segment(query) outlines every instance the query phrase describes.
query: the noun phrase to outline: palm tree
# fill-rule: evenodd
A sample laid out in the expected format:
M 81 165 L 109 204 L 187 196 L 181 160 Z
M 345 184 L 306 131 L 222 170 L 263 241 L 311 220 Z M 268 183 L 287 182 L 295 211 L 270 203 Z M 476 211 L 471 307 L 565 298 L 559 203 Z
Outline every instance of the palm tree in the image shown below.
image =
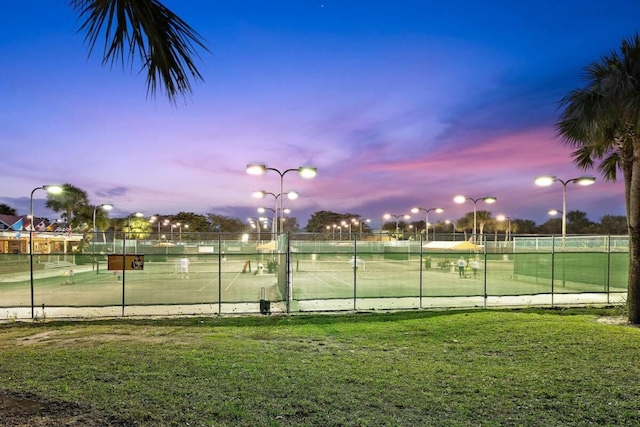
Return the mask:
M 478 234 L 481 243 L 483 241 L 483 237 L 484 231 L 485 226 L 493 224 L 494 220 L 493 220 L 491 212 L 484 210 L 478 210 L 476 213 L 476 221 L 478 229 Z
M 70 184 L 62 184 L 63 191 L 59 194 L 54 194 L 48 193 L 47 198 L 46 207 L 58 213 L 63 212 L 62 216 L 66 218 L 67 223 L 71 225 L 74 218 L 73 213 L 80 210 L 86 210 L 88 205 L 89 205 L 87 193 L 83 190 Z
M 0 214 L 7 215 L 11 215 L 15 216 L 18 214 L 17 213 L 16 209 L 4 203 L 0 203 Z
M 625 199 L 629 237 L 629 271 L 627 304 L 629 321 L 634 324 L 640 323 L 640 37 L 637 33 L 633 38 L 623 40 L 619 52 L 613 51 L 585 68 L 585 87 L 574 90 L 561 100 L 561 105 L 564 109 L 557 125 L 557 132 L 563 143 L 575 148 L 573 154 L 574 162 L 583 169 L 597 168 L 605 180 L 616 181 L 618 168 L 622 171 L 625 187 Z
M 132 66 L 138 59 L 146 71 L 147 95 L 154 96 L 158 88 L 164 91 L 169 100 L 175 105 L 178 95 L 184 96 L 192 92 L 190 79 L 202 81 L 202 76 L 195 65 L 194 58 L 198 57 L 196 50 L 197 46 L 208 52 L 200 35 L 185 22 L 157 0 L 70 0 L 70 6 L 75 10 L 82 22 L 80 31 L 85 33 L 90 55 L 99 39 L 104 39 L 103 65 L 120 63 Z

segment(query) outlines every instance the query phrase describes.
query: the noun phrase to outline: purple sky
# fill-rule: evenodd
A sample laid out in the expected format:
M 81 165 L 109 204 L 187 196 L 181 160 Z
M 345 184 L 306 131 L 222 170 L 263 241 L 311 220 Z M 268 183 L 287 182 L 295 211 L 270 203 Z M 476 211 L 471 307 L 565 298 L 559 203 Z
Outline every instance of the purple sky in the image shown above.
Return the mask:
M 286 203 L 302 227 L 316 210 L 358 214 L 377 222 L 385 212 L 404 215 L 414 206 L 446 208 L 432 220 L 457 219 L 473 209 L 471 202 L 456 206 L 451 199 L 459 193 L 470 197 L 497 196 L 498 203 L 477 208 L 543 223 L 550 208 L 561 208 L 563 186 L 537 187 L 532 182 L 537 175 L 552 174 L 564 180 L 587 174 L 597 176 L 599 182 L 589 187 L 568 186 L 568 210 L 583 210 L 595 222 L 605 214 L 624 215 L 623 183 L 604 183 L 594 171 L 583 173 L 572 164 L 569 150 L 554 137 L 560 97 L 580 85 L 584 66 L 619 46 L 621 40 L 637 32 L 640 2 L 575 0 L 526 2 L 465 0 L 449 1 L 251 1 L 169 0 L 164 3 L 201 33 L 212 53 L 202 52 L 199 65 L 206 82 L 195 85 L 193 96 L 175 109 L 162 95 L 147 100 L 144 75 L 118 67 L 101 67 L 100 52 L 88 59 L 77 19 L 64 0 L 31 2 L 7 2 L 0 17 L 0 147 L 0 202 L 15 207 L 20 215 L 28 213 L 30 191 L 44 184 L 70 183 L 87 191 L 93 204 L 114 203 L 113 218 L 142 210 L 146 215 L 186 212 L 222 214 L 242 218 L 255 215 L 259 205 L 273 206 L 273 198 L 262 201 L 250 197 L 253 189 L 280 193 L 280 176 L 272 171 L 260 177 L 245 174 L 246 163 L 257 162 L 282 170 L 310 164 L 318 168 L 318 177 L 307 182 L 292 172 L 285 175 L 284 190 L 299 190 L 300 199 Z M 36 216 L 57 217 L 43 207 L 44 191 L 35 192 Z

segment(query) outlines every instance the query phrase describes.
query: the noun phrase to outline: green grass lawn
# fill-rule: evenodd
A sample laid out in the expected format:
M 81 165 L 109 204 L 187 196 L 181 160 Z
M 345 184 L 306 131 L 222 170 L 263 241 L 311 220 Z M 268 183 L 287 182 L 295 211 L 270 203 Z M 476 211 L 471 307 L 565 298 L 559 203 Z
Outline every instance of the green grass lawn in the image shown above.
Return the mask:
M 142 426 L 398 426 L 590 426 L 637 426 L 640 422 L 640 362 L 640 328 L 599 321 L 617 312 L 605 309 L 531 310 L 435 311 L 228 318 L 185 318 L 150 320 L 129 319 L 32 323 L 5 323 L 0 326 L 0 390 L 31 393 L 44 399 L 74 402 L 106 419 Z

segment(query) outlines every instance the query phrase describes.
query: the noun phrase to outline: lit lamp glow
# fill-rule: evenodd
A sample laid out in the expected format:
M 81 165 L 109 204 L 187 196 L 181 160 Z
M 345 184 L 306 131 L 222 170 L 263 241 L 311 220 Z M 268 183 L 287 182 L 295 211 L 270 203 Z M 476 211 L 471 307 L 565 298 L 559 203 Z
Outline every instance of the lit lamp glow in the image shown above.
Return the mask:
M 554 176 L 547 175 L 543 176 L 540 176 L 535 179 L 535 184 L 539 186 L 549 186 L 556 182 L 560 182 L 563 188 L 562 199 L 562 211 L 558 211 L 562 213 L 562 240 L 564 245 L 564 239 L 566 235 L 566 191 L 568 183 L 573 183 L 582 186 L 588 186 L 594 184 L 596 180 L 595 177 L 588 176 L 584 176 L 567 180 L 561 180 Z
M 300 176 L 305 179 L 309 179 L 314 178 L 317 174 L 317 170 L 315 167 L 303 166 L 297 168 L 287 169 L 283 171 L 273 168 L 267 167 L 263 164 L 249 164 L 246 168 L 246 173 L 253 175 L 261 175 L 270 170 L 280 174 L 280 195 L 284 194 L 284 176 L 290 172 L 297 171 Z M 280 211 L 282 216 L 283 210 L 283 197 L 280 197 Z M 280 226 L 280 231 L 282 231 L 281 219 L 278 223 Z
M 454 197 L 454 202 L 459 204 L 464 203 L 467 199 L 473 202 L 474 223 L 473 226 L 473 240 L 474 244 L 477 243 L 476 235 L 477 231 L 477 201 L 483 201 L 488 204 L 492 204 L 496 202 L 497 198 L 492 196 L 488 196 L 477 198 L 471 198 L 463 195 L 459 195 Z
M 431 208 L 415 207 L 411 209 L 412 214 L 413 213 L 417 213 L 421 211 L 424 211 L 426 216 L 425 219 L 425 234 L 426 240 L 428 243 L 429 239 L 429 235 L 428 231 L 429 223 L 429 212 L 434 211 L 432 212 L 441 213 L 445 210 L 444 209 L 439 207 Z M 435 239 L 435 225 L 434 228 L 434 241 Z

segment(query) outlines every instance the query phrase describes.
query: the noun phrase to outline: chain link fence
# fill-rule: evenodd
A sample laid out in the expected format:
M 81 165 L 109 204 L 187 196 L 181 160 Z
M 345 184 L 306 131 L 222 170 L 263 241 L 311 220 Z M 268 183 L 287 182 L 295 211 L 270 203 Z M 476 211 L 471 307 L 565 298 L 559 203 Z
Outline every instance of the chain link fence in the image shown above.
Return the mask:
M 341 240 L 332 240 L 327 233 L 319 234 L 300 233 L 247 235 L 223 233 L 180 233 L 168 239 L 163 235 L 108 233 L 84 234 L 67 245 L 47 243 L 44 236 L 34 234 L 39 252 L 0 254 L 0 314 L 6 318 L 196 315 L 357 310 L 381 310 L 515 306 L 542 306 L 590 304 L 622 304 L 626 298 L 628 266 L 628 238 L 618 236 L 516 236 L 504 242 L 484 235 L 479 245 L 460 240 L 424 241 L 424 236 L 398 241 L 373 235 L 350 235 Z

